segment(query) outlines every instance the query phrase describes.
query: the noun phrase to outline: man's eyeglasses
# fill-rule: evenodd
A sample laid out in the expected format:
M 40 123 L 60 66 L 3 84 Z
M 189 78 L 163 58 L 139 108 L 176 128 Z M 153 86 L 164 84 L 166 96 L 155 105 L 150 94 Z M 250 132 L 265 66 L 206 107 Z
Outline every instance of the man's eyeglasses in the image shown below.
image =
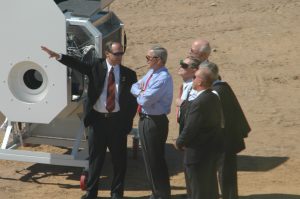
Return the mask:
M 182 60 L 181 59 L 179 63 L 181 67 L 181 68 L 186 69 L 190 67 L 191 68 L 197 68 L 198 66 L 198 65 L 194 63 L 188 64 L 186 63 Z
M 158 56 L 154 56 L 152 57 L 148 55 L 146 57 L 147 61 L 151 60 L 155 58 L 160 58 Z
M 108 52 L 114 55 L 115 56 L 123 56 L 124 54 L 124 52 L 118 52 L 112 53 L 114 52 Z

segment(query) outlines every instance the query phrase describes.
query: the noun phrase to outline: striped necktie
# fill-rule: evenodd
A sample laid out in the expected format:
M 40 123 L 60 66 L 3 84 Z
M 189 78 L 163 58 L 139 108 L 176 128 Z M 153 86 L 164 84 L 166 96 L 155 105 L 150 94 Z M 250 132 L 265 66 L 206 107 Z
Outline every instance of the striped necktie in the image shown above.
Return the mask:
M 116 88 L 115 84 L 114 67 L 112 67 L 109 73 L 108 79 L 107 94 L 106 104 L 106 108 L 109 113 L 112 112 L 115 108 L 115 92 Z

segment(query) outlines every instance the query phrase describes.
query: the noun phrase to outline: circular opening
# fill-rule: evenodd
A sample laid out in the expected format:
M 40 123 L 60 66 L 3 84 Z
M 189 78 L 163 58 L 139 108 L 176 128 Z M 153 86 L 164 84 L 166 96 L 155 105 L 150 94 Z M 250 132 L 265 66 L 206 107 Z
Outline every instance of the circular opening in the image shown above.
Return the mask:
M 48 78 L 47 74 L 43 68 L 35 62 L 29 61 L 22 61 L 14 65 L 11 70 L 8 77 L 8 85 L 11 92 L 18 100 L 29 103 L 35 103 L 40 102 L 44 99 L 48 92 Z
M 31 69 L 29 70 L 24 73 L 23 80 L 26 86 L 29 88 L 34 90 L 40 88 L 43 82 L 43 78 L 41 73 L 38 71 L 34 69 Z

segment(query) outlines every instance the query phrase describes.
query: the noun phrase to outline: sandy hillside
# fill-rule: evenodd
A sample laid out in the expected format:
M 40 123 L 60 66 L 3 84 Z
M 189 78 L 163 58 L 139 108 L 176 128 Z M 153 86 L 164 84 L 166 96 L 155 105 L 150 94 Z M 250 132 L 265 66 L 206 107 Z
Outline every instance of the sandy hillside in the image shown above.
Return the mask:
M 252 132 L 247 140 L 247 149 L 239 155 L 239 191 L 242 199 L 300 199 L 300 138 L 298 134 L 300 130 L 300 71 L 298 67 L 300 60 L 300 0 L 221 0 L 211 1 L 199 0 L 124 0 L 114 2 L 111 7 L 123 21 L 125 25 L 128 39 L 128 48 L 123 63 L 136 70 L 139 75 L 144 74 L 147 69 L 145 65 L 145 57 L 147 49 L 154 44 L 161 44 L 169 50 L 169 59 L 167 65 L 173 76 L 176 87 L 181 81 L 176 74 L 179 60 L 185 57 L 193 40 L 200 37 L 209 39 L 214 51 L 209 59 L 219 65 L 223 79 L 229 82 L 237 95 L 252 128 Z M 7 199 L 13 198 L 20 199 L 43 198 L 68 199 L 79 198 L 84 193 L 79 189 L 78 181 L 81 170 L 77 168 L 61 167 L 6 161 L 0 161 L 0 199 Z M 170 130 L 167 148 L 167 157 L 169 163 L 173 197 L 179 199 L 185 191 L 180 159 L 181 154 L 175 151 L 172 145 L 177 135 L 177 126 L 174 111 L 169 115 L 170 123 Z M 135 197 L 142 198 L 147 198 L 149 190 L 145 175 L 141 154 L 137 160 L 133 160 L 130 149 L 126 190 L 125 195 L 129 198 Z M 104 167 L 100 195 L 109 197 L 111 166 L 108 162 Z M 64 153 L 66 149 L 43 146 L 38 146 L 33 150 L 44 150 Z M 176 88 L 174 96 L 178 95 Z

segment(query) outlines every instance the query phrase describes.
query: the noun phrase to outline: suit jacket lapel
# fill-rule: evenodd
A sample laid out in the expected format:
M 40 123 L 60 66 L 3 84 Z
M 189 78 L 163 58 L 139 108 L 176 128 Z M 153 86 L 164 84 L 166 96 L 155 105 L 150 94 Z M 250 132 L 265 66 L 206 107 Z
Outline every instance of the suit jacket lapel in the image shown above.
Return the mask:
M 120 65 L 120 75 L 119 90 L 119 97 L 124 87 L 126 81 L 126 77 L 125 73 L 124 66 Z
M 107 67 L 106 60 L 105 60 L 101 63 L 103 63 L 103 71 L 99 71 L 102 73 L 99 75 L 103 75 L 102 76 L 105 80 L 108 68 Z

